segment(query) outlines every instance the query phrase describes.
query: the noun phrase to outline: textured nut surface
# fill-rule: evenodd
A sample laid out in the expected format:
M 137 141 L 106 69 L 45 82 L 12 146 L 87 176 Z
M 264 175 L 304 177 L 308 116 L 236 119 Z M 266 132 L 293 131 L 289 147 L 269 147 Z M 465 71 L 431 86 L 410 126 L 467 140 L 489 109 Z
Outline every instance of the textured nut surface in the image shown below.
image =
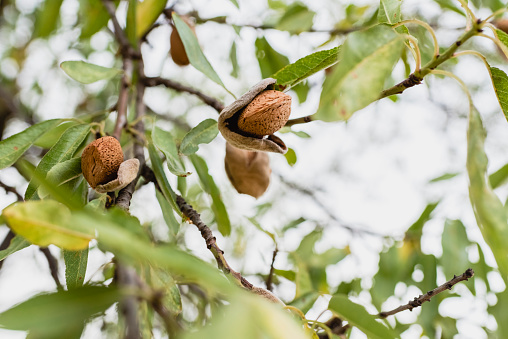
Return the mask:
M 273 134 L 284 126 L 288 120 L 291 112 L 291 97 L 288 95 L 279 91 L 273 90 L 265 90 L 259 94 L 248 104 L 240 115 L 238 121 L 238 127 L 241 131 L 260 137 Z
M 92 188 L 95 188 L 97 185 L 104 184 L 116 178 L 118 170 L 123 160 L 123 152 L 120 144 L 116 138 L 109 136 L 98 139 L 87 145 L 83 151 L 81 158 L 81 166 L 83 175 Z
M 227 143 L 226 144 L 225 168 L 229 179 L 237 191 L 237 192 L 249 195 L 255 198 L 260 197 L 268 188 L 270 181 L 271 167 L 270 169 L 268 153 L 262 152 L 256 152 L 239 149 Z
M 122 189 L 132 182 L 137 176 L 139 169 L 140 164 L 138 159 L 134 158 L 122 162 L 118 170 L 117 178 L 108 182 L 104 184 L 98 185 L 94 188 L 97 192 L 102 193 L 117 191 Z
M 170 53 L 172 58 L 175 63 L 180 66 L 184 66 L 189 65 L 189 60 L 187 55 L 182 41 L 178 32 L 174 26 L 172 32 L 170 36 Z M 195 33 L 194 27 L 191 21 L 186 17 L 182 17 L 183 21 L 189 26 L 194 33 Z

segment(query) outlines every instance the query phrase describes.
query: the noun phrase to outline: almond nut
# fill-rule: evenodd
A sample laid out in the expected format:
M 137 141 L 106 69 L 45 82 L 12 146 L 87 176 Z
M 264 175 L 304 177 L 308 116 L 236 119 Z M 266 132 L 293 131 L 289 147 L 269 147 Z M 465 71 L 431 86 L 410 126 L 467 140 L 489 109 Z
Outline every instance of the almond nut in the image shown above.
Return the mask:
M 92 188 L 94 188 L 98 185 L 105 184 L 117 177 L 117 173 L 120 166 L 123 161 L 123 152 L 120 144 L 116 138 L 110 136 L 106 136 L 98 139 L 86 146 L 82 153 L 81 160 L 81 166 L 83 175 Z
M 227 143 L 226 144 L 225 168 L 228 177 L 238 193 L 249 195 L 257 199 L 266 191 L 269 185 L 271 171 L 268 154 L 264 152 L 256 152 L 239 149 Z
M 176 28 L 173 26 L 172 32 L 170 36 L 170 53 L 173 60 L 177 65 L 182 66 L 186 66 L 190 63 L 180 36 Z M 183 21 L 188 25 L 195 34 L 195 29 L 191 21 L 186 17 L 182 17 Z
M 284 126 L 288 120 L 291 112 L 291 97 L 288 95 L 279 91 L 273 90 L 265 90 L 259 94 L 248 104 L 240 115 L 238 121 L 238 128 L 242 131 L 255 136 L 260 137 L 273 134 Z

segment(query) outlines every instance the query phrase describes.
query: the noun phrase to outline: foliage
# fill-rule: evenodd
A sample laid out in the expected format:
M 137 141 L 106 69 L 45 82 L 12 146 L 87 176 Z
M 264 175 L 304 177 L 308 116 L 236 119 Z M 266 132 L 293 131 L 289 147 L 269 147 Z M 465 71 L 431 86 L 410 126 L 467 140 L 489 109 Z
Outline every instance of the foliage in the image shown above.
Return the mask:
M 243 1 L 214 1 L 224 7 L 225 16 L 201 18 L 201 8 L 191 10 L 183 4 L 158 0 L 80 1 L 44 0 L 32 6 L 19 2 L 0 2 L 0 149 L 0 169 L 21 175 L 22 183 L 5 184 L 7 175 L 0 174 L 0 186 L 19 200 L 2 210 L 0 227 L 7 235 L 0 247 L 0 270 L 4 261 L 15 261 L 18 252 L 40 246 L 47 258 L 56 289 L 7 305 L 0 304 L 0 329 L 26 331 L 31 338 L 78 338 L 95 329 L 105 337 L 149 338 L 154 336 L 176 338 L 355 338 L 359 330 L 371 338 L 409 338 L 416 330 L 428 338 L 450 338 L 465 331 L 461 324 L 465 317 L 443 311 L 457 297 L 468 301 L 490 295 L 483 318 L 495 318 L 497 327 L 484 322 L 478 325 L 485 336 L 507 338 L 508 332 L 505 321 L 508 277 L 508 251 L 503 243 L 508 236 L 507 209 L 499 197 L 508 176 L 508 164 L 489 176 L 486 125 L 475 105 L 475 89 L 464 85 L 453 61 L 467 54 L 479 57 L 489 74 L 499 106 L 495 115 L 508 119 L 507 35 L 500 24 L 506 6 L 499 1 L 434 0 L 442 13 L 431 19 L 417 13 L 406 14 L 401 0 L 379 0 L 363 6 L 334 4 L 342 14 L 327 31 L 315 21 L 322 16 L 308 2 L 269 0 L 263 25 L 240 24 L 229 17 L 243 9 Z M 318 134 L 310 125 L 339 127 L 379 100 L 403 100 L 406 91 L 435 75 L 454 77 L 465 90 L 468 98 L 467 135 L 467 158 L 458 170 L 438 173 L 428 184 L 429 188 L 454 183 L 467 172 L 471 213 L 476 223 L 448 212 L 446 197 L 432 198 L 401 237 L 342 222 L 328 207 L 336 203 L 319 201 L 319 193 L 284 176 L 306 158 L 297 143 L 272 160 L 285 166 L 272 171 L 272 189 L 260 201 L 244 200 L 226 184 L 222 158 L 215 159 L 222 144 L 215 113 L 258 81 L 242 67 L 256 58 L 256 73 L 277 80 L 274 88 L 298 97 L 297 109 L 312 107 L 308 116 L 290 119 L 280 134 L 312 145 L 320 156 L 333 157 L 314 137 Z M 121 191 L 99 194 L 89 188 L 81 173 L 81 153 L 88 142 L 109 134 L 120 140 L 126 159 L 137 158 L 140 163 L 139 177 Z M 380 248 L 377 269 L 371 276 L 347 274 L 334 281 L 337 271 L 351 266 L 363 251 L 338 239 L 332 247 L 323 246 L 338 225 L 367 244 L 374 238 Z M 382 321 L 382 313 L 405 303 L 407 294 L 424 294 L 471 267 L 476 276 L 459 288 L 432 296 L 431 302 L 423 304 L 409 322 L 401 313 Z M 81 101 L 63 111 L 55 98 L 52 103 L 62 117 L 41 113 L 40 107 L 54 78 Z M 181 69 L 157 48 L 151 36 L 163 34 L 169 43 L 169 29 L 176 30 L 191 65 Z M 444 28 L 431 26 L 447 15 L 454 15 L 464 22 L 465 31 L 449 45 L 438 45 L 434 34 Z M 228 31 L 216 44 L 227 47 L 230 69 L 199 41 L 206 30 L 219 26 Z M 306 203 L 300 203 L 290 219 L 283 216 L 280 198 L 296 203 L 294 192 L 310 198 L 325 219 L 305 215 Z M 31 62 L 48 50 L 55 54 L 45 76 L 27 81 Z M 429 223 L 442 224 L 441 241 L 433 241 L 441 254 L 424 249 Z M 472 37 L 484 37 L 490 28 L 497 51 L 480 53 L 470 41 Z M 144 212 L 161 216 L 145 223 L 129 203 L 142 193 L 152 195 L 141 202 Z M 326 36 L 322 45 L 312 39 L 312 51 L 293 59 L 296 46 L 308 36 Z M 155 60 L 162 60 L 172 70 L 153 77 Z M 253 30 L 257 30 L 245 56 L 241 41 Z M 263 266 L 247 261 L 254 248 Z M 59 282 L 58 264 L 65 266 L 65 285 Z M 474 17 L 477 12 L 493 14 L 483 21 Z M 297 233 L 298 245 L 286 246 L 285 239 L 293 239 Z M 281 38 L 291 51 L 278 48 Z M 312 175 L 317 178 L 327 169 L 318 169 Z M 0 275 L 0 280 L 17 278 Z

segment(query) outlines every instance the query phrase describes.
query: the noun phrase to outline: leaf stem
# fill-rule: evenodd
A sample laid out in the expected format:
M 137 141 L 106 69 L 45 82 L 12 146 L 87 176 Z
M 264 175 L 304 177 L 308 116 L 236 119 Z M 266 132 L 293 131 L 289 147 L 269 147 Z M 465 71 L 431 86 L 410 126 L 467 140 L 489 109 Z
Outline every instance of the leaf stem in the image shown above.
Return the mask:
M 433 40 L 434 46 L 434 56 L 437 56 L 439 53 L 439 45 L 434 31 L 430 25 L 425 22 L 422 21 L 417 19 L 411 19 L 407 20 L 404 20 L 391 27 L 395 28 L 400 26 L 411 23 L 419 25 L 425 28 L 431 35 Z
M 493 13 L 484 20 L 485 21 L 487 21 L 491 19 L 492 18 L 496 17 L 498 15 L 508 11 L 508 8 L 502 8 L 498 10 Z
M 466 85 L 459 77 L 452 73 L 447 71 L 441 70 L 432 70 L 431 73 L 434 74 L 443 75 L 448 76 L 454 79 L 460 84 L 468 98 L 470 106 L 472 106 L 473 105 L 472 98 L 468 89 Z
M 418 45 L 418 41 L 414 37 L 410 35 L 406 35 L 405 37 L 413 44 L 413 48 L 414 52 L 413 55 L 415 59 L 415 72 L 417 72 L 421 70 L 421 55 L 420 50 Z
M 476 17 L 472 11 L 468 6 L 467 2 L 464 0 L 456 0 L 459 2 L 466 12 L 471 19 L 471 20 L 473 23 L 477 21 Z

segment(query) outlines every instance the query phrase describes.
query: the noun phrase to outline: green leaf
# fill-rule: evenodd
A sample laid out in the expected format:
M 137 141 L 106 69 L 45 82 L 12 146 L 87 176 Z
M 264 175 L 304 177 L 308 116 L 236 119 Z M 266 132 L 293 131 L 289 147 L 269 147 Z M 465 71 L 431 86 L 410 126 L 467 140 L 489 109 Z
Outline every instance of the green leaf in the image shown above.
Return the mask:
M 239 4 L 237 0 L 230 0 L 230 2 L 234 4 L 237 8 L 239 8 Z
M 5 258 L 14 253 L 31 245 L 30 242 L 26 241 L 25 239 L 18 235 L 17 235 L 12 239 L 11 240 L 9 246 L 5 249 L 0 251 L 0 261 L 4 260 Z
M 472 107 L 469 117 L 467 162 L 466 163 L 470 182 L 469 189 L 470 198 L 477 222 L 484 239 L 491 249 L 498 265 L 501 274 L 506 283 L 508 280 L 508 253 L 506 250 L 505 241 L 508 237 L 508 231 L 507 216 L 502 203 L 492 190 L 486 179 L 488 160 L 484 150 L 484 143 L 486 135 L 480 115 L 476 109 Z
M 439 261 L 443 269 L 443 272 L 446 277 L 452 277 L 457 274 L 466 270 L 470 265 L 467 252 L 465 249 L 471 244 L 467 236 L 465 228 L 463 224 L 460 220 L 446 220 L 441 241 L 443 250 L 442 255 Z
M 381 322 L 376 321 L 375 317 L 367 312 L 364 307 L 349 300 L 347 296 L 339 294 L 335 294 L 329 302 L 329 309 L 342 319 L 347 320 L 349 324 L 356 327 L 364 333 L 371 339 L 387 339 L 400 338 L 393 331 L 385 326 Z
M 103 312 L 119 299 L 120 294 L 117 289 L 109 287 L 95 286 L 88 286 L 83 288 L 75 289 L 71 291 L 63 291 L 55 293 L 38 295 L 0 314 L 0 327 L 13 330 L 28 331 L 38 337 L 51 338 L 69 338 L 71 333 L 82 330 L 85 321 L 95 314 Z
M 276 79 L 278 85 L 292 87 L 299 83 L 310 76 L 323 69 L 330 67 L 338 61 L 338 57 L 341 46 L 328 50 L 318 51 L 300 59 L 295 62 L 284 67 L 271 76 L 272 78 Z
M 65 121 L 58 125 L 48 130 L 34 142 L 34 145 L 43 148 L 48 149 L 52 147 L 58 140 L 65 131 L 69 128 L 79 124 L 77 121 L 71 120 L 73 121 Z
M 397 23 L 401 21 L 401 17 L 400 8 L 403 0 L 380 0 L 380 4 L 378 14 L 378 20 L 380 23 L 384 23 L 392 25 Z
M 161 129 L 161 128 L 154 126 L 152 133 L 152 137 L 154 145 L 162 152 L 164 153 L 169 171 L 177 176 L 186 177 L 192 173 L 186 171 L 178 153 L 178 150 L 174 138 L 171 133 Z
M 388 26 L 378 25 L 363 31 L 355 32 L 349 35 L 340 52 L 340 62 L 334 69 L 331 75 L 326 78 L 323 87 L 319 109 L 313 118 L 325 121 L 348 120 L 353 113 L 377 100 L 386 80 L 389 76 L 394 66 L 400 57 L 404 39 Z
M 71 221 L 71 214 L 69 209 L 65 206 L 53 200 L 46 200 L 42 201 L 29 201 L 14 204 L 4 209 L 3 215 L 9 227 L 17 234 L 34 244 L 44 247 L 53 244 L 64 249 L 73 250 L 80 250 L 88 247 L 88 243 L 94 237 L 94 233 L 86 232 L 77 228 Z
M 80 251 L 72 251 L 64 250 L 63 255 L 65 263 L 65 275 L 67 287 L 68 290 L 74 289 L 82 287 L 84 282 L 86 271 L 88 259 L 88 253 L 90 249 L 86 248 Z
M 313 25 L 313 20 L 315 13 L 309 10 L 305 5 L 300 2 L 295 2 L 289 6 L 283 16 L 279 20 L 275 27 L 279 30 L 284 30 L 293 33 L 298 34 L 307 31 L 311 29 Z
M 122 70 L 113 68 L 109 68 L 96 65 L 82 61 L 63 61 L 60 65 L 63 71 L 70 77 L 75 80 L 84 84 L 88 84 L 96 82 L 96 81 L 109 79 L 123 72 Z
M 155 269 L 151 268 L 151 277 L 152 287 L 157 290 L 163 292 L 162 302 L 163 306 L 173 315 L 179 314 L 182 310 L 182 303 L 181 298 L 180 291 L 173 277 L 169 273 L 164 270 L 160 269 Z
M 0 142 L 0 169 L 8 167 L 15 163 L 33 143 L 49 129 L 57 125 L 62 120 L 58 119 L 54 119 L 50 120 L 47 120 L 31 126 L 23 131 L 1 141 Z
M 182 213 L 176 203 L 176 195 L 169 183 L 164 172 L 162 162 L 153 144 L 154 143 L 149 143 L 148 146 L 149 155 L 153 170 L 159 186 L 164 196 L 171 205 L 175 211 L 176 211 L 180 214 Z
M 226 91 L 234 96 L 225 86 L 220 78 L 217 74 L 200 48 L 198 40 L 188 25 L 181 19 L 179 15 L 173 12 L 172 17 L 176 28 L 181 39 L 190 63 L 198 70 L 208 77 L 211 80 L 223 87 Z
M 35 172 L 41 177 L 45 178 L 48 172 L 57 164 L 71 159 L 74 155 L 74 154 L 90 132 L 90 126 L 87 124 L 83 124 L 72 127 L 65 131 L 59 140 L 41 160 L 37 166 Z M 33 199 L 40 184 L 33 179 L 32 178 L 27 188 L 25 195 L 25 200 Z
M 202 184 L 204 190 L 211 196 L 212 200 L 212 208 L 218 228 L 222 235 L 226 236 L 230 235 L 231 231 L 231 225 L 227 211 L 225 206 L 221 198 L 220 192 L 213 178 L 208 171 L 208 167 L 205 161 L 200 157 L 194 154 L 189 157 L 194 166 Z
M 125 31 L 126 35 L 132 46 L 137 47 L 137 14 L 136 14 L 139 1 L 137 0 L 128 0 L 128 5 L 126 21 L 126 26 Z
M 236 42 L 233 42 L 231 48 L 229 56 L 231 63 L 232 67 L 231 76 L 235 77 L 236 78 L 238 77 L 240 68 L 238 62 L 237 51 Z
M 80 39 L 85 39 L 89 38 L 96 33 L 106 26 L 110 18 L 108 13 L 104 8 L 102 2 L 99 0 L 89 0 L 87 1 L 80 2 L 80 9 L 79 14 L 80 18 L 78 22 L 82 23 Z M 118 0 L 113 2 L 118 3 Z
M 185 155 L 189 155 L 193 154 L 199 150 L 199 144 L 207 144 L 214 140 L 218 133 L 217 121 L 213 119 L 206 119 L 200 123 L 185 135 L 181 143 L 180 148 L 180 153 Z
M 163 217 L 169 229 L 170 233 L 170 241 L 175 239 L 180 227 L 180 224 L 175 217 L 173 210 L 171 206 L 162 193 L 156 190 L 156 197 L 158 201 L 162 211 Z
M 289 305 L 297 308 L 303 312 L 304 314 L 308 312 L 316 302 L 320 295 L 321 294 L 315 291 L 311 291 L 294 299 Z
M 291 166 L 293 166 L 295 165 L 297 161 L 297 157 L 295 152 L 292 148 L 288 148 L 286 155 L 285 153 L 284 155 L 288 164 Z
M 138 39 L 143 36 L 153 24 L 160 15 L 164 9 L 167 2 L 167 0 L 145 0 L 137 4 L 136 15 L 136 35 Z
M 289 64 L 289 60 L 286 56 L 281 54 L 274 49 L 272 47 L 268 42 L 265 37 L 261 37 L 256 39 L 255 43 L 257 59 L 260 67 L 262 77 L 267 78 Z
M 70 192 L 74 191 L 75 188 L 73 184 L 75 183 L 76 179 L 83 179 L 81 176 L 82 173 L 81 168 L 81 158 L 77 157 L 57 164 L 51 168 L 48 172 L 46 178 L 47 182 L 54 187 L 57 187 L 66 184 Z M 45 198 L 49 194 L 44 187 L 39 187 L 37 193 L 40 198 Z M 89 189 L 85 181 L 85 190 L 87 191 Z M 86 200 L 82 205 L 86 204 Z
M 434 183 L 447 180 L 454 178 L 461 173 L 446 173 L 438 177 L 434 178 L 429 181 L 429 183 Z
M 508 178 L 508 164 L 506 164 L 498 170 L 489 176 L 489 182 L 492 188 L 494 189 L 499 187 L 503 184 L 505 183 Z
M 60 10 L 63 0 L 47 0 L 43 3 L 43 7 L 41 11 L 37 13 L 35 22 L 34 37 L 46 38 L 56 29 L 59 19 Z
M 452 0 L 433 0 L 436 2 L 442 7 L 440 8 L 451 10 L 463 16 L 466 16 L 465 12 L 461 9 L 456 6 L 454 1 Z
M 427 205 L 419 217 L 409 228 L 406 232 L 406 237 L 410 237 L 414 239 L 419 239 L 422 235 L 423 226 L 431 219 L 431 215 L 434 210 L 435 210 L 439 203 L 439 200 L 438 202 L 430 203 Z
M 508 120 L 508 77 L 505 72 L 499 69 L 494 67 L 490 67 L 490 72 L 495 92 L 501 107 L 506 119 Z

